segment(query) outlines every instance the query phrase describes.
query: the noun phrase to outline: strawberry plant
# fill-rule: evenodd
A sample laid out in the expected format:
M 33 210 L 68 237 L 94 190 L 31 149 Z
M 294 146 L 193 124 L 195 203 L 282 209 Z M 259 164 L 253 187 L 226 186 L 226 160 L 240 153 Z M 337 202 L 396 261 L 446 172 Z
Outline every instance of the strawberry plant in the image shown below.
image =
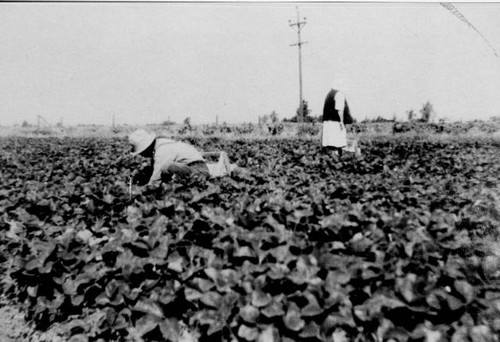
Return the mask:
M 231 178 L 182 180 L 156 188 L 128 186 L 131 171 L 140 167 L 140 161 L 129 157 L 124 140 L 85 138 L 4 138 L 0 140 L 0 242 L 1 294 L 24 305 L 28 318 L 42 331 L 57 322 L 73 321 L 66 337 L 84 336 L 88 341 L 176 341 L 180 340 L 219 341 L 387 341 L 430 341 L 449 340 L 496 341 L 500 330 L 500 262 L 498 251 L 500 208 L 497 178 L 500 173 L 499 145 L 494 141 L 438 141 L 382 137 L 362 142 L 363 157 L 322 155 L 319 143 L 299 139 L 235 140 L 188 138 L 202 150 L 225 150 L 233 161 L 251 171 Z

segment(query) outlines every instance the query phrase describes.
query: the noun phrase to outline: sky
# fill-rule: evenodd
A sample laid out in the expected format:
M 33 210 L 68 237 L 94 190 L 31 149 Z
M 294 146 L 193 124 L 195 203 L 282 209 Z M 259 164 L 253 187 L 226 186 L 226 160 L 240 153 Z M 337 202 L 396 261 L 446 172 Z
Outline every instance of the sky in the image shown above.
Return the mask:
M 62 121 L 64 125 L 90 124 L 111 125 L 114 116 L 116 124 L 160 123 L 167 120 L 181 122 L 188 116 L 194 124 L 214 123 L 217 116 L 220 123 L 257 123 L 258 117 L 275 111 L 281 119 L 293 117 L 299 105 L 299 64 L 297 43 L 297 30 L 288 24 L 297 20 L 297 9 L 307 23 L 302 29 L 302 62 L 303 96 L 314 115 L 321 115 L 325 97 L 335 81 L 340 80 L 353 115 L 357 120 L 379 117 L 405 119 L 409 110 L 419 111 L 426 102 L 431 101 L 438 119 L 457 120 L 487 119 L 500 114 L 500 60 L 479 34 L 436 2 L 386 3 L 355 2 L 301 3 L 293 2 L 173 3 L 158 2 L 78 3 L 15 3 L 0 3 L 0 125 L 35 124 L 39 115 L 52 124 Z M 456 8 L 474 25 L 496 50 L 500 52 L 500 3 L 455 3 Z

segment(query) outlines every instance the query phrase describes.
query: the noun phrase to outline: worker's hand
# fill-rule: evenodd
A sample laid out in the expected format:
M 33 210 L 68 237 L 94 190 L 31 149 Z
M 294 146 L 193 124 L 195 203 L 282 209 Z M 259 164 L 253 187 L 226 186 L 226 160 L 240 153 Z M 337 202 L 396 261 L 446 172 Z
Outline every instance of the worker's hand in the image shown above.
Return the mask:
M 149 171 L 147 170 L 135 170 L 137 171 L 133 173 L 132 180 L 133 184 L 140 185 L 140 186 L 145 185 L 147 184 L 151 176 Z
M 131 173 L 132 180 L 133 184 L 142 186 L 147 184 L 151 177 L 153 169 L 148 163 L 143 163 L 138 169 L 134 169 Z
M 143 186 L 141 190 L 142 194 L 147 196 L 152 195 L 156 197 L 160 193 L 163 191 L 161 182 L 156 181 L 154 182 L 149 182 Z

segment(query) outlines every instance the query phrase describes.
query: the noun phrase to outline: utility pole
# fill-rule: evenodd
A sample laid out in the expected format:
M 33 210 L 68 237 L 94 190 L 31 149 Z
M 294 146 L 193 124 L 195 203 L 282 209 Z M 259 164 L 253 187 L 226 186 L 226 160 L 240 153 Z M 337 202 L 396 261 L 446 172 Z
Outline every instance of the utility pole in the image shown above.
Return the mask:
M 297 13 L 297 21 L 293 23 L 289 19 L 289 26 L 292 27 L 296 26 L 297 29 L 298 39 L 297 43 L 293 44 L 290 44 L 290 46 L 298 46 L 299 64 L 299 95 L 300 99 L 299 106 L 300 121 L 302 121 L 304 113 L 303 112 L 303 103 L 302 80 L 302 65 L 301 46 L 307 42 L 301 41 L 301 31 L 302 27 L 306 24 L 306 19 L 304 16 L 303 21 L 300 21 L 298 7 L 296 7 Z

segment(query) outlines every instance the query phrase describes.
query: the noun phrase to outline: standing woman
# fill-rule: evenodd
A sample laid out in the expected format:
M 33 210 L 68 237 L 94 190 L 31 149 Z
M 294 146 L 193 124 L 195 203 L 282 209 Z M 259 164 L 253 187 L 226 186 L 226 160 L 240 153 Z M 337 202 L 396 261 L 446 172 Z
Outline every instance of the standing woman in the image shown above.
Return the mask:
M 322 137 L 322 149 L 326 151 L 334 150 L 338 152 L 340 157 L 342 154 L 342 149 L 347 146 L 347 136 L 345 124 L 350 124 L 353 122 L 345 95 L 339 90 L 334 87 L 328 93 L 325 100 L 322 120 L 323 124 Z

